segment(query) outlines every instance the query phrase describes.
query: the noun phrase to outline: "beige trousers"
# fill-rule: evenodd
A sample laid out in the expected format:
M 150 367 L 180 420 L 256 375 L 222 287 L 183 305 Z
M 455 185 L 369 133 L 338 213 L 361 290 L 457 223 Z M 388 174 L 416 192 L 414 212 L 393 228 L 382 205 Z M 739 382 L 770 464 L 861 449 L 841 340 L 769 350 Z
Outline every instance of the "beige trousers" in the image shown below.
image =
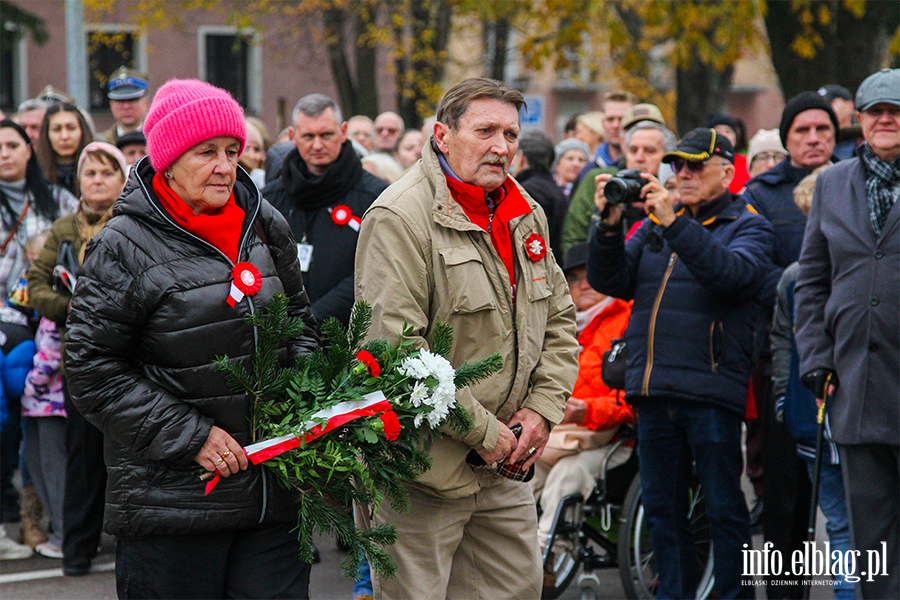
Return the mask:
M 579 493 L 586 499 L 594 489 L 601 470 L 603 461 L 611 449 L 611 445 L 591 450 L 587 450 L 560 458 L 552 465 L 548 465 L 542 458 L 537 461 L 534 476 L 530 483 L 535 499 L 539 498 L 542 512 L 538 525 L 538 541 L 543 546 L 547 542 L 554 520 L 557 508 L 561 500 L 568 495 Z M 632 449 L 621 445 L 608 462 L 608 470 L 621 465 L 630 457 Z
M 365 510 L 357 510 L 357 521 L 364 527 L 390 523 L 397 529 L 397 542 L 386 549 L 398 564 L 397 577 L 382 580 L 372 571 L 375 600 L 537 600 L 541 597 L 542 571 L 537 535 L 536 510 L 533 496 L 527 484 L 504 480 L 497 485 L 460 499 L 447 499 L 428 494 L 416 488 L 408 487 L 412 506 L 410 512 L 398 513 L 385 501 L 371 520 Z

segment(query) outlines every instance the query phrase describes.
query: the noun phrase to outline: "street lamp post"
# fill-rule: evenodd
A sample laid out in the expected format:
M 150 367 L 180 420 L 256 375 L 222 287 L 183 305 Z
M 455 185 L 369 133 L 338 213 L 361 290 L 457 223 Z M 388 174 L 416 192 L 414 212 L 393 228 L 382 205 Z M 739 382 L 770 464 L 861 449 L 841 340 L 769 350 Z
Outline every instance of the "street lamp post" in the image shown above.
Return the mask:
M 66 0 L 65 5 L 66 30 L 67 84 L 67 92 L 76 102 L 80 107 L 88 108 L 87 69 L 86 47 L 83 22 L 83 0 Z

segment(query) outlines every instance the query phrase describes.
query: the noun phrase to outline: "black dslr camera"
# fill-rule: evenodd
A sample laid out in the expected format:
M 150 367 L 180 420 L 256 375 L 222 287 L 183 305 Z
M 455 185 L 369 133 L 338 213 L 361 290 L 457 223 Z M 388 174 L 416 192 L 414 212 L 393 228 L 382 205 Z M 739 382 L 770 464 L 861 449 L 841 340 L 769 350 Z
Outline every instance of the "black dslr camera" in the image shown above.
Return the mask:
M 611 179 L 607 182 L 604 188 L 604 193 L 608 204 L 612 205 L 627 204 L 631 204 L 640 201 L 640 192 L 643 186 L 650 182 L 647 179 L 643 178 L 639 169 L 626 169 L 620 171 Z

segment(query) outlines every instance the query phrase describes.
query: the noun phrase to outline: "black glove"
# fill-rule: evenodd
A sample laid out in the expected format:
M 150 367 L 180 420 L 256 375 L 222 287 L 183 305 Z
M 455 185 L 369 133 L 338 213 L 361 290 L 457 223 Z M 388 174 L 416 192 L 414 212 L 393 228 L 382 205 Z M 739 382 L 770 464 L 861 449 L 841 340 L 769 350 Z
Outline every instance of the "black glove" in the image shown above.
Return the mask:
M 800 379 L 802 384 L 814 394 L 817 399 L 821 399 L 825 396 L 827 384 L 834 385 L 836 389 L 839 384 L 836 372 L 830 369 L 816 369 L 805 374 Z M 829 381 L 827 376 L 831 376 Z

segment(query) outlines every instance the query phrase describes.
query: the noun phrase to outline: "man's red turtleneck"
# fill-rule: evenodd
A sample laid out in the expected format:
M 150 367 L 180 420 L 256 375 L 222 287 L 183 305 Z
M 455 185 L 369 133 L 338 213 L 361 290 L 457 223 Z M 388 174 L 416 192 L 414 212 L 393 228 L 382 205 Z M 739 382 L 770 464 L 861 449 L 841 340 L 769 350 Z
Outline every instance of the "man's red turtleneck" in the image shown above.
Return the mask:
M 487 194 L 483 188 L 463 182 L 445 174 L 448 186 L 455 201 L 461 206 L 471 222 L 489 233 L 493 246 L 501 258 L 507 270 L 513 295 L 516 289 L 515 266 L 515 254 L 512 245 L 509 223 L 514 219 L 531 212 L 531 208 L 509 176 L 504 183 L 494 191 Z

